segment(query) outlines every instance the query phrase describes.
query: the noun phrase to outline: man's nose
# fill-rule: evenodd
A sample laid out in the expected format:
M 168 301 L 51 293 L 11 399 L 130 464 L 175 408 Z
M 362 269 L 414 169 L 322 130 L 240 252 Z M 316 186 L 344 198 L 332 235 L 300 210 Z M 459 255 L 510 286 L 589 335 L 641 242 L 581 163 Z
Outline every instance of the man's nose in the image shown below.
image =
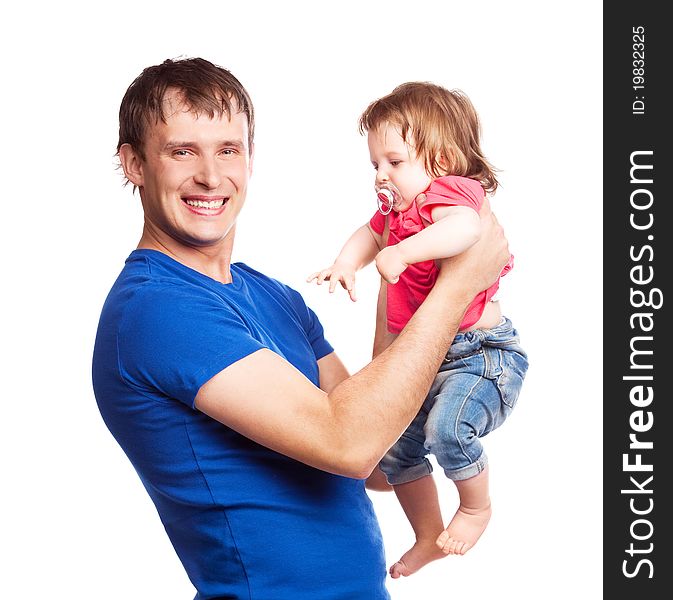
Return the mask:
M 194 178 L 195 182 L 209 189 L 214 189 L 218 187 L 220 182 L 221 177 L 214 160 L 206 158 L 202 158 L 199 162 Z

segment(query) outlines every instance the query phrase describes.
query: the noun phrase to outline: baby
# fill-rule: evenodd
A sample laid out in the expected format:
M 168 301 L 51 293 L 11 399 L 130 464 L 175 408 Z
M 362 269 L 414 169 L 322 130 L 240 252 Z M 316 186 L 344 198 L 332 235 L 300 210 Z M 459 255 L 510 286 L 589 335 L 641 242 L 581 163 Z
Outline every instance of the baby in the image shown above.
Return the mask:
M 310 276 L 307 281 L 330 281 L 329 292 L 333 292 L 338 282 L 355 301 L 355 272 L 374 261 L 384 281 L 377 322 L 375 354 L 382 352 L 396 337 L 433 287 L 439 270 L 435 261 L 460 254 L 476 242 L 480 234 L 479 212 L 487 193 L 493 193 L 498 185 L 494 170 L 481 152 L 479 118 L 465 94 L 428 83 L 406 83 L 369 105 L 359 120 L 360 131 L 367 134 L 371 161 L 375 169 L 379 211 L 349 238 L 333 265 Z M 379 464 L 393 488 L 414 530 L 416 542 L 389 570 L 393 578 L 410 575 L 427 563 L 448 554 L 461 555 L 468 551 L 484 532 L 491 515 L 488 462 L 480 439 L 502 424 L 515 406 L 529 363 L 510 320 L 503 317 L 496 296 L 498 282 L 474 298 L 418 415 Z M 460 503 L 448 526 L 444 527 L 428 454 L 433 454 L 448 478 L 456 484 Z M 501 275 L 513 268 L 511 258 Z

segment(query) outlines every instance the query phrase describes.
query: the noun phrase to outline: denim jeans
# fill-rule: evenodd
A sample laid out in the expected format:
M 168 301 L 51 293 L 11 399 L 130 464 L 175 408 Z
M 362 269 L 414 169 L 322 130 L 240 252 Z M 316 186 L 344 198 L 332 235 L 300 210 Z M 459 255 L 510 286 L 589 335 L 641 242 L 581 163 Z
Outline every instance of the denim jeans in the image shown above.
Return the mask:
M 519 344 L 518 334 L 509 319 L 503 318 L 499 325 L 491 329 L 479 329 L 457 334 L 443 362 L 421 409 L 408 428 L 379 464 L 389 483 L 395 485 L 415 480 L 432 473 L 432 466 L 425 456 L 432 453 L 448 478 L 455 480 L 468 479 L 482 472 L 488 463 L 480 439 L 501 425 L 515 406 L 528 366 L 527 355 Z

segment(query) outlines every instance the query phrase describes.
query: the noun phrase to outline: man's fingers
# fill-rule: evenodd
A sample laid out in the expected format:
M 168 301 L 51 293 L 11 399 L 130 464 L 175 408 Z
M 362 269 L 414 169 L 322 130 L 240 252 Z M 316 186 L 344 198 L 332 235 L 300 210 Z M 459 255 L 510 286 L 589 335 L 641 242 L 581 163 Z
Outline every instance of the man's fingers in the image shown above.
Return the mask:
M 492 214 L 490 203 L 490 201 L 487 195 L 484 199 L 483 203 L 480 210 L 480 215 L 483 219 L 486 215 Z
M 482 244 L 486 245 L 490 245 L 494 253 L 502 263 L 503 267 L 508 262 L 509 256 L 508 242 L 505 236 L 503 228 L 500 224 L 495 214 L 491 209 L 488 197 L 485 199 L 480 211 L 482 227 Z

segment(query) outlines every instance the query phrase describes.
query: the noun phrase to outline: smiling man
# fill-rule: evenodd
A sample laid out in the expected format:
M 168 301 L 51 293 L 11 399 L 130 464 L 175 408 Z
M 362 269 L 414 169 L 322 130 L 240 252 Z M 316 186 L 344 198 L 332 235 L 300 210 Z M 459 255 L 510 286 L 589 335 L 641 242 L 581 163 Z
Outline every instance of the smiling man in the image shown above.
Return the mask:
M 219 598 L 374 600 L 387 598 L 385 562 L 378 525 L 363 483 L 419 409 L 472 297 L 495 281 L 509 255 L 501 229 L 486 208 L 482 216 L 482 239 L 468 252 L 444 264 L 436 286 L 395 342 L 371 363 L 351 378 L 323 335 L 322 325 L 297 292 L 241 263 L 231 263 L 237 217 L 245 202 L 253 155 L 254 113 L 248 93 L 230 72 L 202 59 L 183 59 L 147 68 L 130 86 L 121 104 L 118 153 L 126 178 L 139 190 L 144 212 L 144 227 L 138 248 L 130 254 L 103 307 L 94 349 L 93 380 L 97 402 L 106 424 L 135 467 L 201 600 Z

